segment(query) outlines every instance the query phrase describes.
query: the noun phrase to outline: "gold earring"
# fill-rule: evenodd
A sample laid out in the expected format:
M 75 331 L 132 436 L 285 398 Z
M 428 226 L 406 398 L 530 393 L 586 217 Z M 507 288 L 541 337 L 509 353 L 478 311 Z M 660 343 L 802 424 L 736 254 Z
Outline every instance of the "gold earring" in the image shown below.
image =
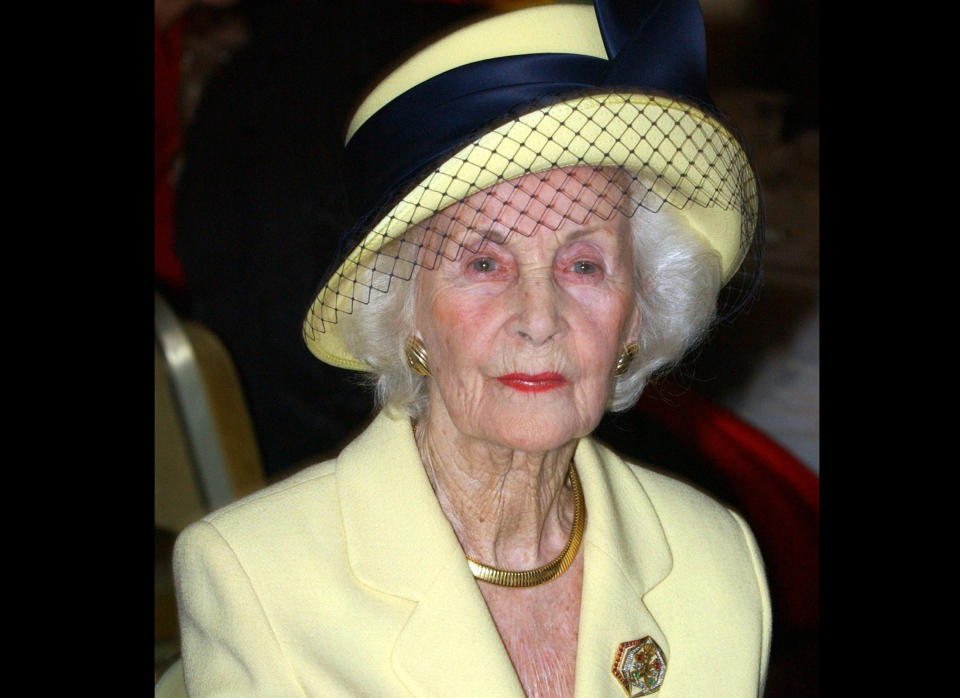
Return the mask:
M 415 336 L 411 336 L 407 341 L 405 347 L 405 353 L 408 364 L 417 375 L 430 376 L 426 350 L 420 339 Z
M 639 351 L 639 345 L 635 342 L 631 342 L 618 354 L 614 375 L 617 377 L 623 376 L 628 370 L 633 360 Z

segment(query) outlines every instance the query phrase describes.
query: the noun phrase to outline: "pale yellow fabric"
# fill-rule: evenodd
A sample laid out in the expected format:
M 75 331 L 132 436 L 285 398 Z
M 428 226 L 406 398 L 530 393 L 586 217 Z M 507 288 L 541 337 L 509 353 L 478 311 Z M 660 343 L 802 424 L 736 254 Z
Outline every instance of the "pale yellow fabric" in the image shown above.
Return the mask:
M 346 138 L 347 143 L 361 125 L 387 103 L 414 86 L 446 71 L 474 62 L 507 56 L 541 53 L 563 53 L 584 55 L 604 59 L 608 58 L 593 5 L 560 4 L 519 9 L 508 14 L 493 16 L 458 29 L 455 35 L 441 38 L 409 58 L 374 88 L 357 109 L 347 129 Z
M 336 459 L 313 467 L 211 515 L 184 531 L 177 543 L 175 558 L 186 682 L 192 697 L 416 696 L 499 697 L 522 696 L 521 688 L 457 541 L 436 500 L 420 463 L 408 419 L 382 415 Z M 584 698 L 625 696 L 610 669 L 619 643 L 650 635 L 661 645 L 669 663 L 659 698 L 760 696 L 769 653 L 771 617 L 763 566 L 752 535 L 739 516 L 685 484 L 628 464 L 596 442 L 584 438 L 575 456 L 589 510 L 584 545 L 585 565 L 576 676 L 576 695 Z

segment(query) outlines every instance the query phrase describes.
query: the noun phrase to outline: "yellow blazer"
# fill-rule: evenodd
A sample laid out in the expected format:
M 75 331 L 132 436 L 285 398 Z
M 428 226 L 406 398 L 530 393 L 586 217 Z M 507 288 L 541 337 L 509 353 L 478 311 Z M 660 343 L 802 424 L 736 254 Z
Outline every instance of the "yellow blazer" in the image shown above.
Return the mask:
M 520 697 L 523 691 L 458 542 L 435 497 L 419 458 L 409 420 L 382 414 L 334 460 L 317 465 L 216 512 L 187 528 L 177 541 L 174 561 L 181 625 L 183 667 L 190 697 L 273 698 L 329 696 Z M 771 630 L 770 605 L 762 561 L 751 531 L 737 514 L 677 480 L 626 463 L 599 443 L 582 438 L 574 455 L 587 505 L 584 572 L 576 670 L 576 697 L 627 696 L 611 671 L 619 643 L 650 636 L 660 645 L 668 663 L 659 698 L 729 698 L 761 695 L 766 672 Z

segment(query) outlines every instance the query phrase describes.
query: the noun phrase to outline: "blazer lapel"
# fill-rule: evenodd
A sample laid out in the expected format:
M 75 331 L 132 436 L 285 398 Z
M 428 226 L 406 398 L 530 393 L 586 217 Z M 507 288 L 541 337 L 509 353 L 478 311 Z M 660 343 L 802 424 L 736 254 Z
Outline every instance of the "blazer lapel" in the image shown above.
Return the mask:
M 394 665 L 396 672 L 412 692 L 417 695 L 487 698 L 491 695 L 522 698 L 523 692 L 517 676 L 474 580 L 461 555 L 443 569 L 428 589 L 395 644 Z M 473 593 L 463 593 L 468 588 Z
M 420 462 L 409 420 L 380 414 L 366 432 L 343 451 L 338 461 L 338 487 L 348 555 L 352 569 L 360 581 L 375 589 L 411 601 L 411 613 L 403 627 L 398 629 L 391 661 L 397 676 L 414 695 L 499 696 L 523 696 L 520 684 L 450 524 L 444 516 Z
M 665 536 L 653 506 L 628 465 L 612 452 L 585 438 L 578 447 L 575 457 L 587 504 L 587 525 L 584 543 L 584 575 L 579 632 L 575 691 L 577 696 L 624 696 L 625 692 L 612 672 L 618 646 L 622 643 L 650 636 L 657 642 L 666 657 L 669 675 L 669 642 L 643 599 L 644 595 L 666 578 L 672 566 L 672 560 Z

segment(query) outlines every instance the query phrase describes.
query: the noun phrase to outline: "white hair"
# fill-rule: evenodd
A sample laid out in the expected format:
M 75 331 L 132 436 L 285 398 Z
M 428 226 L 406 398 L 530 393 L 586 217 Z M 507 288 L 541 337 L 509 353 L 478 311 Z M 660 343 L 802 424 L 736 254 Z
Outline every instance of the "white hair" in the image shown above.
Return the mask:
M 641 206 L 629 219 L 635 270 L 635 303 L 641 314 L 638 353 L 625 374 L 612 380 L 608 410 L 624 411 L 634 406 L 651 377 L 672 368 L 708 331 L 716 315 L 717 298 L 722 285 L 722 268 L 720 256 L 701 236 L 686 225 L 673 207 L 666 203 L 658 213 L 651 212 Z M 367 306 L 357 309 L 364 317 L 345 328 L 345 339 L 355 355 L 373 368 L 367 379 L 373 384 L 379 406 L 404 412 L 416 419 L 425 413 L 427 406 L 427 378 L 414 373 L 406 362 L 405 343 L 413 332 L 416 278 L 423 268 L 416 266 L 409 280 L 393 277 L 388 293 L 373 292 Z

